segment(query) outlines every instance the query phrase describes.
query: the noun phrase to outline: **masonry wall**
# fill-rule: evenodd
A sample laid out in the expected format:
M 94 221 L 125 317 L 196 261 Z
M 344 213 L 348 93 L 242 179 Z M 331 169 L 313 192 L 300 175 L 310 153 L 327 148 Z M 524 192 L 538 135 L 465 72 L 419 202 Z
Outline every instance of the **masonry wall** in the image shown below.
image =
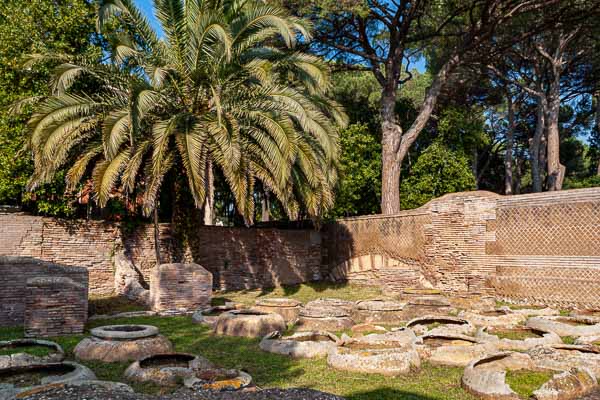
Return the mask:
M 600 307 L 600 188 L 504 197 L 488 192 L 473 192 L 450 194 L 437 199 L 416 210 L 406 211 L 394 216 L 372 216 L 339 220 L 326 228 L 326 262 L 332 279 L 379 285 L 392 295 L 407 287 L 434 287 L 449 292 L 490 293 L 509 301 L 549 303 L 559 306 Z
M 159 232 L 162 262 L 197 262 L 213 274 L 216 288 L 231 289 L 271 287 L 280 284 L 293 284 L 320 278 L 321 257 L 319 233 L 307 230 L 259 229 L 213 227 L 198 226 L 186 234 L 185 246 L 177 233 L 170 224 L 161 224 Z M 123 248 L 149 286 L 155 261 L 154 228 L 152 224 L 133 226 L 97 221 L 71 221 L 31 216 L 18 213 L 0 214 L 0 256 L 31 257 L 64 265 L 85 267 L 89 272 L 89 286 L 91 295 L 107 295 L 114 291 L 114 277 L 113 256 L 117 250 Z
M 72 309 L 67 310 L 67 324 L 63 320 L 64 329 L 74 329 L 85 322 L 87 314 L 88 271 L 84 268 L 72 267 L 46 262 L 30 257 L 0 257 L 0 326 L 18 326 L 24 324 L 28 299 L 39 305 L 30 294 L 31 287 L 27 285 L 33 280 L 41 278 L 59 278 L 71 281 L 81 289 L 80 293 L 84 293 L 77 302 L 69 301 L 61 297 L 56 304 L 64 306 L 75 305 Z M 51 312 L 48 306 L 41 312 Z

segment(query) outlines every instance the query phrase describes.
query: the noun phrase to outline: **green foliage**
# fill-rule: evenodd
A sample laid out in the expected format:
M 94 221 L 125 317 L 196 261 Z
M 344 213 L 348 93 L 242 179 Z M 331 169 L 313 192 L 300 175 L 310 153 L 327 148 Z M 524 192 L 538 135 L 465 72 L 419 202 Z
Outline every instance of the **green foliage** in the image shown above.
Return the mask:
M 64 189 L 64 184 L 58 179 L 50 183 L 34 193 L 27 193 L 23 196 L 24 189 L 32 170 L 32 163 L 28 153 L 22 151 L 25 135 L 25 123 L 30 113 L 29 107 L 25 107 L 24 114 L 17 116 L 12 115 L 7 108 L 14 102 L 24 97 L 48 95 L 47 82 L 53 63 L 43 63 L 35 71 L 22 69 L 23 56 L 33 53 L 53 51 L 71 54 L 79 54 L 95 51 L 91 45 L 94 29 L 92 4 L 84 0 L 54 2 L 42 0 L 13 0 L 0 2 L 0 149 L 0 204 L 24 205 L 35 212 L 51 215 L 69 215 L 70 207 L 62 197 L 60 191 Z
M 563 185 L 563 189 L 576 189 L 596 187 L 600 187 L 600 176 L 592 176 L 591 177 L 576 179 L 578 178 L 566 178 Z
M 155 1 L 154 6 L 165 37 L 161 39 L 132 1 L 102 0 L 99 5 L 98 24 L 111 41 L 110 63 L 96 63 L 84 58 L 73 60 L 60 54 L 48 54 L 38 59 L 61 59 L 63 63 L 56 69 L 52 79 L 54 95 L 37 105 L 30 121 L 30 144 L 36 163 L 31 183 L 38 185 L 52 180 L 59 169 L 68 165 L 67 181 L 69 189 L 91 175 L 94 193 L 103 208 L 115 192 L 143 195 L 143 214 L 148 215 L 156 208 L 171 173 L 184 175 L 196 207 L 202 207 L 213 183 L 208 172 L 216 168 L 222 175 L 235 200 L 236 209 L 250 224 L 254 215 L 254 188 L 258 180 L 278 199 L 290 217 L 295 217 L 302 211 L 310 217 L 319 217 L 333 205 L 333 188 L 337 180 L 338 136 L 336 124 L 345 126 L 346 118 L 340 106 L 329 98 L 330 81 L 327 68 L 322 59 L 296 50 L 297 39 L 310 37 L 307 24 L 276 7 L 267 6 L 261 2 L 213 2 Z
M 341 132 L 340 179 L 334 208 L 331 216 L 338 217 L 378 213 L 381 193 L 381 144 L 365 124 L 354 124 Z
M 439 142 L 433 142 L 420 156 L 411 169 L 411 174 L 401 182 L 401 196 L 402 208 L 409 209 L 421 206 L 433 199 L 447 193 L 466 191 L 475 189 L 475 181 L 467 158 L 460 152 L 451 150 Z

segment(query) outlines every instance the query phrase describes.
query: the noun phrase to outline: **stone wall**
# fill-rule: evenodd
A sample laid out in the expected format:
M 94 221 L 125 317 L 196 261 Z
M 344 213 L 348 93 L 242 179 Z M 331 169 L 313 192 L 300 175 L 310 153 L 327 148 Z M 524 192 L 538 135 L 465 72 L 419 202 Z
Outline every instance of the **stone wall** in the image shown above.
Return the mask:
M 549 303 L 559 306 L 600 307 L 600 194 L 600 188 L 504 197 L 488 192 L 455 193 L 441 197 L 416 210 L 405 211 L 395 216 L 376 216 L 342 219 L 326 227 L 324 244 L 327 248 L 325 260 L 333 279 L 379 285 L 392 295 L 407 287 L 434 287 L 449 292 L 492 293 L 508 301 Z
M 200 264 L 213 274 L 216 289 L 231 289 L 271 287 L 280 284 L 294 284 L 319 278 L 321 261 L 320 244 L 320 233 L 307 230 L 290 230 L 269 228 L 253 229 L 197 226 L 185 234 L 185 241 L 175 238 L 176 234 L 170 224 L 160 224 L 160 240 L 162 263 L 185 261 Z M 0 256 L 31 257 L 65 265 L 85 267 L 89 271 L 90 293 L 96 295 L 108 295 L 114 292 L 114 256 L 121 248 L 143 276 L 146 286 L 150 285 L 152 271 L 156 262 L 154 246 L 154 229 L 152 224 L 143 224 L 135 226 L 96 221 L 70 221 L 32 216 L 16 213 L 0 215 Z
M 157 312 L 185 312 L 192 311 L 210 306 L 212 295 L 212 274 L 198 264 L 190 263 L 173 263 L 169 264 L 161 264 L 158 268 L 154 268 L 152 273 L 150 293 L 150 303 L 153 310 Z
M 186 261 L 199 264 L 212 273 L 215 288 L 230 290 L 269 287 L 285 284 L 289 285 L 321 279 L 321 237 L 319 232 L 308 230 L 292 230 L 265 228 L 255 229 L 212 227 L 203 227 L 194 231 L 188 238 L 189 242 L 188 251 L 185 257 Z
M 67 332 L 75 331 L 85 322 L 87 315 L 88 271 L 84 268 L 59 265 L 28 257 L 0 257 L 0 326 L 19 326 L 24 324 L 28 312 L 32 325 L 39 312 L 46 314 L 61 310 L 63 329 Z M 62 291 L 68 292 L 68 287 L 50 287 L 41 283 L 40 279 L 54 279 L 56 278 L 68 280 L 80 289 L 74 295 L 77 299 L 70 295 L 63 296 Z M 49 303 L 40 302 L 37 294 L 43 290 L 47 290 Z

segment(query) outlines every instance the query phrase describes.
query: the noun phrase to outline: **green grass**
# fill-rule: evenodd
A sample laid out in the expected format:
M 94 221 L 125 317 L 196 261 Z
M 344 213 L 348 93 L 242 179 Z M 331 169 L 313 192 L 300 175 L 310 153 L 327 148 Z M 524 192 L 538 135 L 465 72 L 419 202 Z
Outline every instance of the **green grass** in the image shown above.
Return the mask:
M 148 310 L 147 306 L 134 302 L 122 296 L 109 295 L 111 296 L 91 296 L 89 300 L 89 311 L 90 315 L 99 314 L 113 314 L 126 312 L 143 311 Z
M 350 373 L 329 368 L 325 359 L 295 360 L 284 356 L 263 352 L 258 347 L 259 339 L 252 339 L 212 335 L 208 328 L 193 324 L 190 317 L 165 317 L 151 316 L 133 318 L 92 321 L 86 326 L 87 334 L 53 338 L 64 348 L 68 359 L 74 360 L 73 350 L 77 343 L 86 336 L 91 328 L 109 324 L 146 324 L 158 326 L 161 333 L 172 341 L 175 351 L 200 355 L 225 368 L 241 369 L 251 374 L 260 388 L 279 387 L 304 387 L 338 394 L 349 400 L 476 400 L 462 389 L 460 384 L 463 368 L 435 366 L 424 364 L 420 370 L 404 376 L 393 377 L 371 374 Z M 263 291 L 245 291 L 216 294 L 215 304 L 231 301 L 252 305 L 257 298 L 286 296 L 305 302 L 322 297 L 332 297 L 350 300 L 368 299 L 381 296 L 380 290 L 349 285 L 310 284 Z M 122 375 L 129 363 L 82 362 L 96 373 L 100 380 L 123 381 Z M 132 311 L 129 307 L 139 307 L 127 303 L 118 298 L 93 299 L 105 315 L 124 311 Z M 0 328 L 0 341 L 22 337 L 22 328 Z M 169 390 L 153 385 L 127 383 L 132 385 L 136 391 L 144 393 L 164 393 Z
M 503 331 L 503 330 L 489 332 L 492 334 L 498 336 L 499 339 L 523 340 L 530 338 L 539 338 L 540 336 L 528 330 L 525 329 L 521 330 L 507 330 Z
M 259 290 L 248 290 L 232 292 L 218 293 L 214 294 L 213 305 L 220 305 L 227 301 L 231 301 L 248 305 L 254 305 L 256 300 L 265 298 L 282 297 L 292 298 L 300 301 L 304 303 L 321 298 L 329 297 L 352 301 L 365 300 L 383 296 L 380 288 L 360 286 L 345 284 L 311 283 L 301 285 L 281 287 Z
M 251 374 L 259 387 L 306 387 L 339 394 L 350 400 L 464 400 L 474 399 L 459 386 L 463 368 L 440 367 L 424 365 L 419 372 L 393 378 L 376 375 L 359 374 L 333 370 L 327 366 L 325 360 L 294 360 L 284 356 L 263 352 L 258 347 L 259 339 L 252 339 L 217 336 L 212 335 L 207 328 L 193 324 L 190 317 L 140 317 L 105 321 L 94 321 L 88 325 L 88 329 L 108 323 L 121 324 L 127 323 L 156 325 L 173 343 L 176 351 L 185 352 L 201 355 L 223 367 L 243 369 Z M 81 362 L 93 370 L 100 379 L 116 381 L 122 381 L 122 375 L 129 363 Z M 75 346 L 85 335 L 53 338 L 65 349 L 68 359 L 73 359 L 72 351 Z M 0 341 L 21 337 L 21 329 L 0 328 Z M 133 384 L 135 391 L 147 393 L 164 393 L 165 389 L 152 385 Z
M 565 336 L 561 338 L 563 342 L 563 343 L 571 345 L 575 344 L 575 342 L 577 338 L 570 336 Z
M 543 372 L 519 370 L 517 371 L 507 371 L 506 378 L 506 382 L 521 398 L 528 399 L 532 396 L 533 392 L 536 390 L 546 382 L 553 376 L 553 372 Z
M 19 346 L 0 348 L 0 356 L 6 355 L 10 355 L 20 353 L 26 353 L 34 356 L 43 357 L 49 355 L 53 351 L 51 348 L 44 346 L 37 346 L 33 345 L 31 346 Z

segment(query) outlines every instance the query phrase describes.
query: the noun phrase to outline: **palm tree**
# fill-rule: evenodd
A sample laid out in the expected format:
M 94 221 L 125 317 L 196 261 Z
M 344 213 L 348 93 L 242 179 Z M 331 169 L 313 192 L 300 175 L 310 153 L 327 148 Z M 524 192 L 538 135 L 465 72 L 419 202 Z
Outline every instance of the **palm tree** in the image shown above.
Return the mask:
M 295 218 L 302 208 L 310 217 L 317 218 L 333 205 L 333 189 L 337 180 L 338 139 L 336 126 L 344 126 L 346 118 L 340 106 L 327 97 L 330 81 L 326 65 L 318 58 L 296 50 L 297 40 L 310 40 L 310 29 L 304 21 L 287 15 L 282 9 L 258 1 L 182 0 L 154 0 L 155 12 L 165 36 L 160 38 L 131 0 L 101 0 L 98 10 L 98 28 L 112 43 L 109 60 L 103 63 L 66 59 L 59 55 L 32 56 L 32 62 L 52 58 L 60 61 L 51 81 L 53 95 L 38 104 L 30 121 L 29 149 L 33 152 L 35 169 L 29 187 L 48 182 L 60 168 L 68 164 L 67 185 L 73 189 L 90 171 L 98 204 L 104 207 L 115 189 L 119 188 L 126 192 L 143 191 L 143 211 L 148 216 L 154 211 L 166 173 L 184 171 L 197 208 L 211 203 L 213 168 L 220 170 L 233 194 L 238 211 L 250 225 L 254 214 L 254 188 L 257 180 L 280 201 L 290 218 Z

